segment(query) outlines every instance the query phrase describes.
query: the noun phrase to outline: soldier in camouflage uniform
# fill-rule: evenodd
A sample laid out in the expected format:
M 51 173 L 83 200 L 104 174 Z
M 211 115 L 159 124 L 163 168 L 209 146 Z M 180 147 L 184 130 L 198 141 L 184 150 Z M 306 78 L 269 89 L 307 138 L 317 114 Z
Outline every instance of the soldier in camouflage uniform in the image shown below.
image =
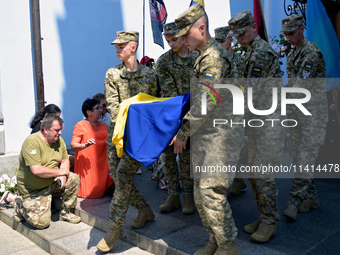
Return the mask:
M 304 33 L 303 18 L 301 15 L 292 15 L 283 19 L 281 32 L 283 32 L 289 43 L 295 46 L 294 50 L 288 55 L 287 60 L 288 87 L 299 88 L 306 88 L 311 94 L 311 100 L 304 105 L 312 115 L 307 117 L 294 105 L 288 105 L 287 115 L 289 119 L 293 119 L 298 122 L 298 126 L 290 128 L 291 152 L 293 163 L 297 166 L 302 166 L 302 169 L 309 168 L 315 163 L 320 147 L 324 141 L 326 133 L 326 124 L 328 120 L 328 116 L 326 92 L 326 68 L 324 59 L 322 53 L 318 47 L 304 38 L 303 31 Z M 313 174 L 310 169 L 302 173 L 296 173 L 290 191 L 290 196 L 287 208 L 283 214 L 290 220 L 296 220 L 297 212 L 307 212 L 312 208 L 318 208 L 319 206 L 315 184 L 313 178 Z M 288 94 L 292 98 L 293 94 Z
M 279 60 L 277 55 L 269 44 L 260 38 L 256 29 L 257 27 L 253 17 L 251 11 L 242 11 L 229 20 L 229 26 L 231 30 L 228 36 L 235 36 L 239 44 L 244 47 L 248 47 L 243 76 L 245 79 L 245 98 L 247 98 L 248 87 L 253 88 L 253 104 L 255 109 L 267 110 L 271 108 L 272 104 L 272 88 L 277 87 L 279 92 L 282 86 L 281 74 Z M 261 175 L 249 174 L 249 180 L 255 196 L 260 214 L 260 218 L 254 222 L 244 227 L 245 232 L 252 234 L 250 239 L 260 242 L 266 242 L 277 233 L 277 227 L 276 223 L 279 219 L 279 215 L 277 205 L 277 199 L 278 191 L 276 187 L 275 179 L 271 173 L 267 173 Z M 248 141 L 248 166 L 258 166 L 265 165 L 276 166 L 280 160 L 283 150 L 284 129 L 280 124 L 274 126 L 267 124 L 261 127 L 250 127 L 247 129 Z M 246 115 L 247 121 L 251 119 L 282 119 L 279 112 L 276 111 L 269 115 L 261 116 L 256 115 L 246 110 Z M 276 109 L 280 109 L 279 103 Z
M 133 179 L 141 164 L 123 151 L 122 157 L 118 159 L 115 146 L 112 143 L 112 137 L 117 117 L 119 104 L 125 100 L 136 95 L 141 92 L 156 96 L 157 90 L 157 78 L 155 72 L 151 69 L 139 63 L 136 58 L 136 53 L 138 46 L 139 32 L 119 31 L 116 36 L 116 39 L 110 44 L 115 44 L 117 56 L 122 63 L 108 70 L 105 77 L 105 88 L 106 104 L 110 114 L 110 124 L 108 132 L 107 145 L 107 149 L 110 171 L 115 182 L 115 191 L 111 203 L 109 221 L 109 227 L 103 239 L 98 243 L 97 247 L 100 251 L 107 252 L 113 248 L 115 241 L 120 237 L 121 228 L 125 221 L 126 213 L 130 204 L 138 210 L 138 216 L 131 224 L 131 228 L 140 228 L 144 226 L 147 221 L 153 220 L 155 216 L 147 203 L 134 184 Z
M 70 166 L 66 146 L 64 140 L 60 137 L 62 128 L 63 121 L 58 115 L 50 114 L 43 119 L 40 131 L 29 136 L 24 141 L 19 157 L 20 166 L 17 175 L 17 179 L 18 195 L 15 199 L 14 207 L 16 208 L 13 217 L 17 222 L 25 220 L 34 227 L 40 229 L 46 228 L 50 225 L 51 217 L 51 211 L 52 193 L 57 193 L 61 192 L 62 202 L 62 209 L 60 213 L 60 220 L 64 220 L 73 223 L 78 223 L 82 219 L 69 211 L 74 208 L 75 209 L 80 181 L 79 176 L 69 171 Z
M 177 30 L 175 22 L 164 24 L 163 30 L 164 30 L 163 34 L 171 49 L 159 57 L 157 64 L 157 72 L 161 86 L 162 96 L 167 97 L 172 97 L 184 94 L 190 92 L 190 77 L 193 72 L 193 66 L 198 55 L 198 52 L 189 50 L 183 43 L 181 38 L 174 38 Z M 160 210 L 169 212 L 181 207 L 181 204 L 179 194 L 180 187 L 178 178 L 179 178 L 178 168 L 176 160 L 176 154 L 172 152 L 167 152 L 165 155 L 165 165 L 164 172 L 168 187 L 168 197 L 165 203 L 159 207 Z M 183 152 L 179 154 L 180 176 L 183 187 L 183 203 L 182 214 L 191 214 L 194 212 L 193 191 L 193 181 L 190 177 L 190 151 L 188 147 Z M 184 119 L 183 122 L 188 122 L 188 119 Z
M 191 85 L 191 94 L 190 123 L 184 123 L 173 140 L 175 153 L 181 153 L 186 147 L 186 142 L 190 135 L 191 149 L 191 167 L 219 165 L 225 166 L 230 165 L 236 167 L 244 135 L 243 125 L 231 128 L 220 125 L 213 127 L 212 120 L 226 115 L 231 118 L 231 96 L 226 89 L 217 89 L 219 94 L 222 99 L 223 105 L 215 105 L 211 98 L 207 98 L 207 106 L 209 113 L 205 116 L 201 114 L 201 90 L 202 86 L 197 82 L 202 81 L 209 86 L 222 82 L 224 77 L 229 78 L 238 73 L 234 67 L 230 54 L 209 35 L 208 18 L 201 4 L 197 3 L 188 9 L 175 20 L 178 31 L 175 37 L 182 36 L 183 41 L 190 51 L 197 49 L 201 52 L 196 60 Z M 234 174 L 226 172 L 213 175 L 198 174 L 194 176 L 194 186 L 195 202 L 204 227 L 209 234 L 209 240 L 205 246 L 193 254 L 240 254 L 236 243 L 237 231 L 230 206 L 227 200 L 226 192 L 232 183 Z
M 233 60 L 236 65 L 239 74 L 242 74 L 244 69 L 244 58 L 242 55 L 235 52 L 233 50 L 231 46 L 231 45 L 233 41 L 233 37 L 227 35 L 229 34 L 230 30 L 229 26 L 225 26 L 223 27 L 219 27 L 214 30 L 215 34 L 215 40 L 222 45 L 222 47 L 226 49 L 232 57 Z
M 215 34 L 215 40 L 219 43 L 220 43 L 222 47 L 226 49 L 232 57 L 233 60 L 235 64 L 239 74 L 242 74 L 244 69 L 244 58 L 243 56 L 239 54 L 234 52 L 231 46 L 231 45 L 233 41 L 233 37 L 228 37 L 228 32 L 229 34 L 230 30 L 229 26 L 225 26 L 223 27 L 219 27 L 214 30 Z M 242 190 L 246 188 L 246 184 L 244 180 L 240 174 L 236 173 L 233 186 L 229 191 L 229 194 L 236 196 L 240 194 Z M 247 146 L 246 145 L 242 148 L 241 153 L 243 150 L 243 152 L 247 150 Z

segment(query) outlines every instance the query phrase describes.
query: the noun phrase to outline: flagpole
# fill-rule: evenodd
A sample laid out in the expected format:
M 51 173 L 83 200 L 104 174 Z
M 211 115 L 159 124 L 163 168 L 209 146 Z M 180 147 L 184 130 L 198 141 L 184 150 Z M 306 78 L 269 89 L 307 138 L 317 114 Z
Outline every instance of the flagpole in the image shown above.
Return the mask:
M 145 55 L 145 0 L 143 0 L 143 59 Z

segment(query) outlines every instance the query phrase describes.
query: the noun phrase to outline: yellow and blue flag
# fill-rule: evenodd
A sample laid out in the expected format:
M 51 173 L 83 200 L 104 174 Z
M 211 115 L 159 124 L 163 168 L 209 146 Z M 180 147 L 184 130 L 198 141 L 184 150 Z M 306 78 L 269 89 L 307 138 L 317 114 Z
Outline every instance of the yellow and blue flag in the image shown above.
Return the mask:
M 146 103 L 134 103 L 129 106 L 123 137 L 124 141 L 124 149 L 131 157 L 148 167 L 157 160 L 161 153 L 165 150 L 172 139 L 176 134 L 182 122 L 183 117 L 188 111 L 190 107 L 190 93 L 188 93 L 161 101 L 156 98 L 156 102 Z M 152 102 L 152 96 L 148 96 Z
M 199 3 L 204 7 L 205 7 L 204 4 L 204 0 L 191 0 L 191 2 L 189 6 L 189 7 L 197 3 Z

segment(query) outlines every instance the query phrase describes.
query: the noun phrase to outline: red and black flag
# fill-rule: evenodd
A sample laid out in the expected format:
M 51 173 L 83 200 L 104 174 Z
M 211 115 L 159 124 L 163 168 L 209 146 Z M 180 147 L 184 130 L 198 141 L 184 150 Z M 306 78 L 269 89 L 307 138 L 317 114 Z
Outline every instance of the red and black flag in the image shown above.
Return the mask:
M 164 46 L 162 34 L 163 30 L 163 26 L 166 22 L 167 16 L 167 12 L 163 0 L 149 0 L 149 4 L 151 20 L 154 42 L 155 43 L 159 45 L 164 49 Z
M 268 38 L 265 24 L 261 2 L 260 0 L 254 0 L 253 3 L 254 12 L 253 10 L 254 16 L 254 18 L 257 25 L 257 31 L 261 38 L 266 41 L 268 42 Z

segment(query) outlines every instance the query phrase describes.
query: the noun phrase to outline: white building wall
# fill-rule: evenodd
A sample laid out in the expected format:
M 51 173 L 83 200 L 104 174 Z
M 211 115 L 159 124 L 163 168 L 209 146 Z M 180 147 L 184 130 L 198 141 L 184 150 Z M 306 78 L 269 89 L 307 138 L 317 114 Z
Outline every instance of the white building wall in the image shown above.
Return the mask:
M 40 9 L 44 82 L 45 88 L 45 100 L 47 104 L 54 103 L 62 109 L 62 117 L 65 121 L 64 128 L 62 135 L 68 145 L 70 144 L 73 126 L 83 118 L 81 111 L 82 102 L 87 98 L 99 92 L 104 92 L 103 85 L 105 73 L 108 68 L 119 63 L 115 54 L 115 48 L 109 44 L 115 37 L 116 31 L 123 30 L 132 30 L 140 32 L 140 45 L 137 57 L 142 58 L 143 48 L 143 1 L 133 0 L 40 0 Z M 30 18 L 30 0 L 0 0 L 0 106 L 5 118 L 5 133 L 6 153 L 19 152 L 23 141 L 30 133 L 29 123 L 35 112 L 35 98 L 32 62 L 31 31 Z M 210 22 L 210 31 L 213 37 L 213 28 L 226 25 L 230 17 L 229 1 L 221 0 L 213 0 L 205 3 Z M 145 39 L 146 43 L 145 54 L 156 59 L 169 48 L 165 42 L 165 50 L 153 43 L 149 11 L 148 1 L 144 0 L 146 5 L 145 24 Z M 164 0 L 168 14 L 167 22 L 171 22 L 189 7 L 191 0 Z

